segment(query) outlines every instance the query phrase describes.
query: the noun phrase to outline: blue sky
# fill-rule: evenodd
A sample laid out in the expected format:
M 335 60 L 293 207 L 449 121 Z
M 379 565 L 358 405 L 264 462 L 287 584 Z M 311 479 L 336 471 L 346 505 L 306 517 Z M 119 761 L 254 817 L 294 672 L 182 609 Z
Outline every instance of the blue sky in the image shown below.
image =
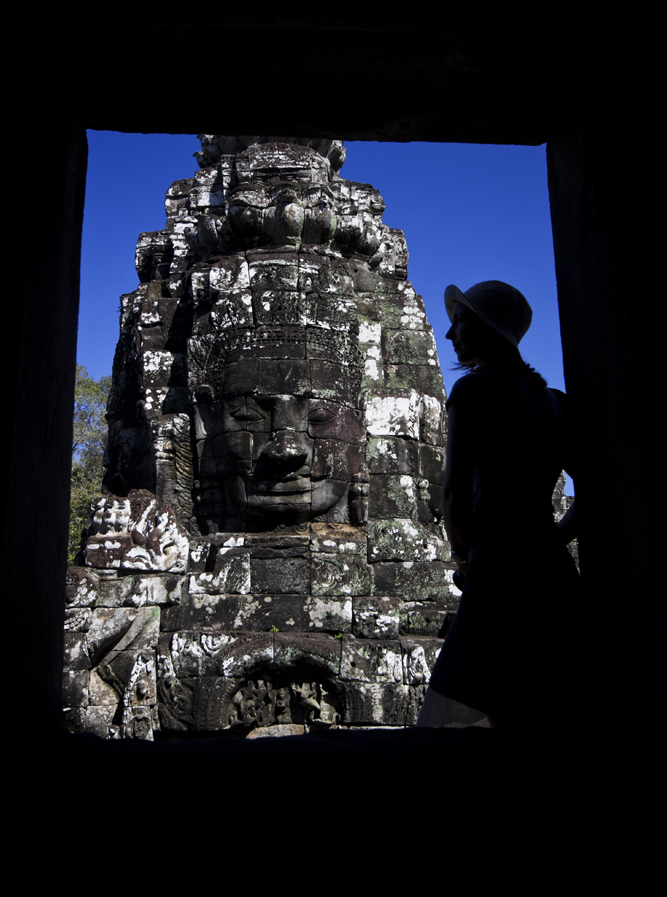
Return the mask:
M 533 324 L 521 344 L 522 355 L 555 387 L 564 389 L 552 237 L 549 213 L 545 147 L 420 143 L 345 142 L 349 153 L 340 176 L 378 187 L 386 203 L 385 224 L 404 230 L 409 252 L 409 280 L 424 299 L 429 320 L 433 326 L 447 392 L 460 374 L 451 369 L 456 360 L 445 334 L 449 327 L 442 298 L 446 284 L 453 283 L 465 290 L 476 282 L 491 279 L 506 281 L 522 291 L 533 308 Z M 192 154 L 201 147 L 195 135 L 148 135 L 90 131 L 81 277 L 78 359 L 96 379 L 110 373 L 118 331 L 119 296 L 135 289 L 139 281 L 133 264 L 138 233 L 161 229 L 165 226 L 164 195 L 174 180 L 192 176 L 198 166 Z

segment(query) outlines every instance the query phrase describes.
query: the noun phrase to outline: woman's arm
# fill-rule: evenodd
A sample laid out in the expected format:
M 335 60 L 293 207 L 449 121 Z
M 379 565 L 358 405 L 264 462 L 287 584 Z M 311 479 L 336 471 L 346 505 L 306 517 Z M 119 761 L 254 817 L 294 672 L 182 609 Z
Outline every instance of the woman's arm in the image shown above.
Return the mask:
M 467 424 L 465 411 L 453 403 L 448 410 L 448 425 L 445 472 L 443 486 L 443 512 L 446 531 L 452 548 L 461 557 L 467 559 L 470 545 L 472 522 L 472 492 L 474 465 L 471 441 L 471 429 Z

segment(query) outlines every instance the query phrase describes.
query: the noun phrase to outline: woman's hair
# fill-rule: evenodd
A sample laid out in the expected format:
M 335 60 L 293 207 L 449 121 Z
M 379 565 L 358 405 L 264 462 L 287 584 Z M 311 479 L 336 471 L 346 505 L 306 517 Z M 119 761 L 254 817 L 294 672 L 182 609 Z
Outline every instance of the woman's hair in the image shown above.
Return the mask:
M 457 363 L 453 366 L 453 370 L 464 370 L 468 372 L 491 371 L 499 371 L 518 374 L 528 375 L 533 386 L 543 387 L 547 385 L 543 377 L 523 359 L 518 349 L 507 339 L 492 328 L 480 321 L 483 326 L 480 329 L 480 345 L 483 364 L 473 363 Z

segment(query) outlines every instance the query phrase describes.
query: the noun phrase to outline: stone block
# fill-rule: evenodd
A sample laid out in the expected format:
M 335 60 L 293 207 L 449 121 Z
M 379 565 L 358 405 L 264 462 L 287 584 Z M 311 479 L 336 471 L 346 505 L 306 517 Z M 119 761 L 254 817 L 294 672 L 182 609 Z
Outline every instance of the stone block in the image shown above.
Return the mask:
M 274 665 L 276 670 L 301 669 L 319 671 L 334 676 L 338 676 L 340 671 L 341 645 L 341 640 L 329 635 L 310 633 L 276 633 L 275 638 L 275 646 Z
M 90 655 L 87 643 L 86 634 L 77 632 L 66 632 L 64 635 L 64 665 L 66 670 L 72 671 L 89 670 L 92 666 Z
M 89 704 L 97 706 L 103 705 L 117 707 L 122 697 L 122 690 L 117 691 L 111 684 L 101 677 L 97 670 L 91 670 L 89 682 Z
M 160 638 L 160 652 L 169 654 L 175 675 L 180 679 L 195 676 L 208 676 L 243 677 L 256 668 L 270 668 L 274 656 L 273 635 L 269 633 L 251 633 L 245 632 L 221 633 L 181 632 L 165 634 Z
M 96 735 L 104 740 L 113 737 L 112 730 L 114 716 L 117 708 L 112 705 L 92 705 L 82 709 L 80 717 L 80 726 L 82 731 Z
M 167 608 L 162 611 L 160 624 L 161 632 L 172 632 L 180 630 L 206 630 L 221 631 L 252 628 L 236 624 L 240 622 L 240 610 L 251 596 L 210 594 L 203 592 L 198 592 L 190 595 L 188 602 L 183 605 Z
M 154 387 L 166 387 L 170 385 L 182 385 L 183 381 L 187 382 L 186 377 L 186 359 L 184 353 L 174 353 L 167 350 L 142 348 L 142 377 L 144 385 Z M 152 332 L 152 328 L 146 332 L 149 343 Z M 156 333 L 155 342 L 159 344 Z
M 307 596 L 303 606 L 307 617 L 307 624 L 303 629 L 314 630 L 324 630 L 336 634 L 350 632 L 352 623 L 352 599 L 344 596 L 314 596 Z
M 214 330 L 221 331 L 236 327 L 251 327 L 256 321 L 253 305 L 253 296 L 248 288 L 247 290 L 231 291 L 221 293 L 218 299 L 213 304 L 210 311 L 210 325 Z
M 314 293 L 309 295 L 310 303 L 310 319 L 306 322 L 322 328 L 349 332 L 351 319 L 356 315 L 356 304 L 353 298 L 329 293 L 318 294 Z
M 441 609 L 457 610 L 459 600 L 450 593 L 453 574 L 455 568 L 452 564 L 434 560 L 430 562 L 419 561 L 413 562 L 382 562 L 373 565 L 374 575 L 372 594 L 395 596 L 407 601 L 436 601 Z
M 419 444 L 411 440 L 397 437 L 374 437 L 369 439 L 366 448 L 366 464 L 370 474 L 381 474 L 404 475 L 415 477 L 420 474 L 419 457 Z
M 393 330 L 384 325 L 382 329 L 382 344 L 384 360 L 387 364 L 415 366 L 431 366 L 439 373 L 438 357 L 433 333 L 429 330 L 411 331 L 404 328 Z M 443 380 L 440 376 L 440 385 Z
M 350 472 L 360 470 L 364 460 L 364 445 L 352 444 L 336 439 L 318 439 L 314 439 L 314 448 L 311 475 L 316 478 L 324 478 L 344 481 L 349 478 Z
M 250 551 L 249 547 L 231 548 L 223 547 L 219 548 L 215 556 L 214 569 L 210 572 L 200 572 L 193 574 L 189 577 L 189 587 L 190 595 L 201 593 L 214 594 L 247 594 L 251 587 L 251 570 Z
M 311 571 L 309 562 L 304 558 L 277 558 L 268 560 L 252 558 L 251 563 L 252 594 L 308 594 L 310 590 Z
M 69 607 L 65 609 L 65 616 L 64 631 L 71 632 L 82 633 L 87 632 L 90 627 L 92 616 L 92 612 L 90 608 Z
M 365 528 L 343 524 L 315 522 L 310 525 L 310 548 L 314 553 L 331 554 L 357 554 L 366 557 L 366 535 Z
M 381 320 L 382 326 L 390 331 L 430 331 L 431 327 L 426 317 L 422 296 L 417 295 L 409 282 L 405 284 L 398 282 L 395 292 L 385 293 L 381 305 Z
M 171 605 L 180 603 L 183 599 L 183 593 L 187 586 L 187 576 L 170 575 L 134 576 L 128 576 L 103 580 L 100 585 L 100 593 L 98 601 L 98 607 L 133 607 L 156 606 L 166 607 Z
M 333 596 L 323 597 L 304 595 L 280 595 L 274 597 L 262 596 L 246 603 L 239 612 L 238 619 L 246 629 L 287 632 L 294 631 L 327 631 L 336 634 L 350 631 L 352 611 L 351 599 L 344 596 Z
M 382 392 L 367 390 L 365 396 L 365 406 L 367 430 L 369 436 L 399 436 L 417 440 L 420 433 L 420 398 L 417 392 L 411 389 L 397 389 L 392 391 Z
M 66 602 L 69 607 L 93 607 L 97 600 L 100 578 L 94 571 L 87 567 L 72 566 L 67 569 L 66 592 Z
M 263 250 L 250 250 L 247 254 L 248 264 L 249 282 L 253 291 L 257 290 L 272 289 L 297 290 L 299 269 L 297 252 L 274 253 Z
M 89 701 L 89 686 L 90 672 L 87 670 L 66 670 L 63 675 L 63 705 L 65 708 L 74 707 L 83 707 L 88 705 Z
M 449 559 L 449 547 L 438 528 L 426 526 L 416 521 L 395 518 L 391 519 L 368 519 L 368 559 L 373 563 L 392 560 L 401 561 L 444 561 Z
M 90 628 L 86 636 L 86 648 L 96 665 L 104 657 L 107 664 L 115 653 L 130 650 L 136 651 L 154 647 L 158 639 L 160 612 L 158 607 L 147 607 L 138 609 L 114 608 L 100 608 L 93 612 Z
M 401 644 L 397 641 L 365 640 L 357 639 L 352 636 L 344 636 L 342 640 L 342 648 L 340 678 L 344 680 L 357 680 L 367 682 L 403 682 L 403 676 Z
M 302 558 L 310 560 L 310 551 L 308 537 L 304 536 L 299 538 L 281 537 L 252 540 L 250 543 L 251 559 L 274 560 Z
M 386 364 L 384 368 L 385 375 L 384 380 L 385 389 L 395 391 L 410 388 L 416 389 L 420 395 L 432 397 L 444 404 L 445 396 L 441 373 L 439 367 L 426 364 Z
M 423 443 L 431 445 L 444 446 L 446 439 L 446 415 L 444 403 L 444 391 L 442 397 L 438 394 L 426 394 L 421 397 L 420 430 L 419 437 Z
M 281 394 L 298 395 L 307 395 L 313 391 L 312 383 L 313 377 L 312 366 L 316 362 L 286 358 L 280 366 L 281 381 L 279 385 Z M 260 358 L 258 362 L 258 382 L 257 389 L 260 394 L 276 394 L 277 390 L 276 377 L 276 364 L 274 358 Z
M 403 605 L 401 612 L 400 630 L 402 635 L 430 636 L 444 638 L 452 623 L 456 613 L 452 610 L 446 610 L 432 603 L 408 602 Z
M 145 489 L 133 489 L 126 498 L 113 496 L 101 497 L 94 503 L 90 534 L 86 542 L 84 553 L 86 565 L 103 569 L 138 570 L 179 573 L 185 572 L 188 554 L 188 538 L 171 508 Z
M 398 637 L 400 629 L 400 611 L 403 603 L 397 598 L 383 597 L 369 597 L 365 596 L 356 598 L 353 603 L 353 633 L 357 638 L 370 639 L 394 639 Z
M 313 358 L 310 362 L 310 371 L 308 380 L 314 397 L 345 401 L 351 405 L 356 405 L 358 398 L 361 372 L 355 368 L 318 358 Z M 300 387 L 303 392 L 307 391 L 306 379 Z
M 366 432 L 363 420 L 359 411 L 344 405 L 339 402 L 324 398 L 317 398 L 309 400 L 309 409 L 308 432 L 311 437 L 319 439 L 332 439 L 354 444 L 361 444 L 365 442 Z
M 390 475 L 379 474 L 370 476 L 369 485 L 369 516 L 376 518 L 408 518 L 417 516 L 417 481 L 413 477 L 406 475 Z
M 343 719 L 346 725 L 370 726 L 374 725 L 387 726 L 406 726 L 408 718 L 415 716 L 411 709 L 414 699 L 414 690 L 406 685 L 392 682 L 382 683 L 374 683 L 348 682 L 342 692 L 343 708 Z
M 279 724 L 255 728 L 247 735 L 247 739 L 254 739 L 264 737 L 280 737 L 302 735 L 306 733 L 306 727 L 301 724 L 289 723 L 291 724 Z
M 190 541 L 189 546 L 189 560 L 188 565 L 190 573 L 198 573 L 205 572 L 208 566 L 208 561 L 210 554 L 214 559 L 216 551 L 216 547 L 212 545 L 209 539 L 205 537 L 198 537 Z M 243 545 L 243 537 L 242 537 L 241 545 Z
M 340 295 L 352 295 L 354 291 L 353 277 L 345 260 L 333 258 L 302 252 L 299 259 L 298 288 L 306 292 L 329 293 Z
M 125 597 L 124 605 L 137 607 L 152 606 L 165 607 L 181 603 L 188 580 L 187 576 L 167 575 L 155 575 L 143 577 L 135 577 L 135 588 Z
M 230 292 L 245 291 L 250 289 L 249 271 L 247 261 L 243 255 L 232 255 L 216 259 L 215 264 L 210 268 L 209 277 L 209 285 L 212 292 L 226 293 Z
M 445 446 L 435 445 L 419 444 L 419 457 L 418 466 L 419 476 L 427 479 L 430 483 L 441 487 L 444 480 L 445 460 Z
M 252 309 L 257 326 L 306 325 L 312 316 L 311 308 L 313 304 L 312 298 L 299 291 L 268 289 L 268 290 L 252 290 Z M 303 359 L 305 355 L 305 343 L 302 341 L 297 343 L 285 343 L 272 345 L 271 357 L 280 358 L 298 358 Z
M 355 291 L 355 298 L 357 305 L 357 311 L 360 324 L 363 320 L 373 323 L 381 323 L 383 297 L 379 290 L 383 282 L 378 279 L 379 288 L 376 292 L 365 291 Z
M 325 553 L 323 554 L 314 554 L 312 560 L 311 587 L 312 594 L 316 596 L 341 595 L 352 596 L 369 594 L 371 590 L 371 574 L 365 558 L 357 554 L 346 555 L 339 553 Z

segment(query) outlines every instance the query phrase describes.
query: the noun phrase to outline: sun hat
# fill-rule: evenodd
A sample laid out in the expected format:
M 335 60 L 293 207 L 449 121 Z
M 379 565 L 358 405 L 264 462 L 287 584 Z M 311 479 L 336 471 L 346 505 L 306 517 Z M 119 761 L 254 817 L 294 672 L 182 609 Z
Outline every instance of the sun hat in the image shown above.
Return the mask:
M 464 293 L 457 286 L 449 285 L 445 291 L 445 302 L 447 313 L 451 322 L 454 302 L 459 302 L 472 310 L 489 326 L 508 340 L 516 348 L 529 327 L 532 319 L 532 309 L 522 293 L 510 285 L 499 281 L 486 281 L 474 285 Z

